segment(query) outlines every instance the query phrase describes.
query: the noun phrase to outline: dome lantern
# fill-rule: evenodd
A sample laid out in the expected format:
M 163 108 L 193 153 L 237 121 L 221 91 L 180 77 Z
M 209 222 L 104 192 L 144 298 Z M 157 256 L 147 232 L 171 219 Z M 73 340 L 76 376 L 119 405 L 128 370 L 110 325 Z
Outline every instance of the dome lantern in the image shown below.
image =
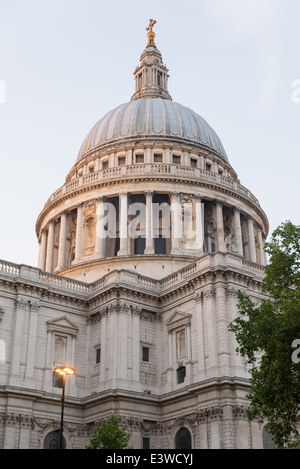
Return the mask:
M 149 31 L 147 35 L 148 39 L 148 43 L 140 58 L 140 64 L 136 69 L 134 73 L 135 79 L 135 92 L 131 99 L 135 100 L 143 98 L 162 98 L 172 100 L 172 99 L 168 91 L 168 70 L 163 63 L 161 53 L 157 48 L 154 40 L 156 35 L 153 31 L 153 27 L 156 23 L 156 20 L 150 19 L 149 25 L 146 29 Z

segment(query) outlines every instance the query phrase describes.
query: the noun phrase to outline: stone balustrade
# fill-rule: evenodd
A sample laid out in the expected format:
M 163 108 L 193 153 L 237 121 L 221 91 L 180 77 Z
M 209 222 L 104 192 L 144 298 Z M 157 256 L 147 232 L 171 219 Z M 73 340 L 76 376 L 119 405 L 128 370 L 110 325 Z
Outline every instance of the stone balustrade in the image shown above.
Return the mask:
M 18 265 L 0 260 L 0 277 L 9 278 L 12 280 L 18 277 L 25 281 L 33 281 L 38 285 L 60 290 L 62 294 L 70 291 L 79 293 L 86 300 L 110 286 L 117 283 L 135 290 L 146 288 L 148 293 L 151 293 L 156 296 L 164 293 L 176 286 L 214 267 L 219 267 L 223 265 L 225 269 L 230 269 L 236 272 L 245 272 L 245 268 L 254 275 L 260 282 L 263 278 L 264 274 L 264 267 L 253 262 L 247 261 L 236 255 L 215 252 L 214 254 L 207 254 L 190 265 L 160 280 L 156 280 L 139 274 L 140 273 L 123 270 L 118 270 L 111 272 L 95 282 L 91 284 L 86 283 L 58 275 L 45 272 L 37 268 L 22 265 Z
M 109 180 L 122 179 L 130 177 L 149 177 L 162 176 L 179 178 L 183 177 L 189 180 L 195 181 L 201 181 L 215 184 L 234 191 L 248 199 L 260 207 L 259 201 L 249 190 L 232 179 L 216 173 L 198 168 L 191 167 L 172 164 L 166 164 L 144 163 L 145 164 L 126 165 L 118 167 L 100 170 L 78 178 L 66 184 L 53 193 L 46 203 L 45 207 L 57 200 L 64 195 L 94 183 L 100 183 Z

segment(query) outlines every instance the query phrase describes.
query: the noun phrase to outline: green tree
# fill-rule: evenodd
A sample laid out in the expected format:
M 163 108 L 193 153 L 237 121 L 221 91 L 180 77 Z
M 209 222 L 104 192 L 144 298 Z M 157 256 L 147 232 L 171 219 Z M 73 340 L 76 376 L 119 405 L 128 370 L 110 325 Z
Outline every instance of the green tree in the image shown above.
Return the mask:
M 250 401 L 250 409 L 248 415 L 250 420 L 257 419 L 261 423 L 268 422 L 268 430 L 278 448 L 300 446 L 299 423 L 300 395 L 300 278 L 300 226 L 296 226 L 288 221 L 279 226 L 272 234 L 271 241 L 265 244 L 265 250 L 269 256 L 269 262 L 265 270 L 265 277 L 263 283 L 263 291 L 266 296 L 259 307 L 255 307 L 253 303 L 247 295 L 239 293 L 238 313 L 237 318 L 229 325 L 229 330 L 235 334 L 238 345 L 237 351 L 244 357 L 250 368 L 250 391 L 247 396 Z M 297 346 L 299 350 L 298 358 Z
M 115 415 L 111 415 L 109 419 L 103 421 L 97 429 L 97 433 L 90 438 L 90 444 L 86 446 L 86 449 L 124 449 L 128 448 L 128 444 L 131 437 L 131 435 L 128 431 L 127 427 L 120 427 L 120 418 Z

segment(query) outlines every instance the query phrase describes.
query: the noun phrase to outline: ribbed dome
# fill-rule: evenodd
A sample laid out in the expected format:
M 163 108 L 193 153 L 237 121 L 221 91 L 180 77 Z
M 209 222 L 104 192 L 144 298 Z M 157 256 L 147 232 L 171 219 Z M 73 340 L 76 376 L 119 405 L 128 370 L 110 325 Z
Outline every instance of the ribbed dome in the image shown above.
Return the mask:
M 203 118 L 190 109 L 182 105 L 167 99 L 157 98 L 142 99 L 134 100 L 119 106 L 115 109 L 109 112 L 101 119 L 95 125 L 85 139 L 80 149 L 77 159 L 78 162 L 85 154 L 99 146 L 133 138 L 167 138 L 193 144 L 203 148 L 210 149 L 227 162 L 228 160 L 227 155 L 219 138 L 215 132 Z

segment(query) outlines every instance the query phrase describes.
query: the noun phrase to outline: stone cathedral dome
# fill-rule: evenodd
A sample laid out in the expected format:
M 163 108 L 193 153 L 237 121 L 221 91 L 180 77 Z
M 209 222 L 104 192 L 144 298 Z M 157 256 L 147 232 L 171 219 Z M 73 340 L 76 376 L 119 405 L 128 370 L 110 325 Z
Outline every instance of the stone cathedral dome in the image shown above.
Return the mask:
M 141 99 L 134 99 L 127 103 L 121 105 L 106 114 L 103 118 L 99 120 L 86 137 L 80 149 L 77 160 L 78 161 L 88 153 L 100 146 L 119 141 L 142 138 L 152 139 L 159 138 L 166 138 L 183 143 L 192 144 L 211 151 L 224 160 L 228 161 L 226 153 L 218 136 L 208 123 L 199 115 L 189 108 L 165 98 L 155 97 Z
M 217 251 L 229 251 L 245 257 L 249 260 L 263 262 L 263 242 L 268 233 L 268 220 L 255 196 L 241 184 L 216 133 L 200 115 L 183 105 L 173 101 L 168 90 L 168 70 L 154 41 L 155 35 L 151 26 L 148 33 L 148 43 L 140 58 L 140 63 L 134 71 L 135 89 L 130 101 L 110 111 L 97 122 L 83 141 L 75 162 L 66 178 L 65 184 L 48 199 L 36 222 L 36 232 L 40 243 L 39 266 L 42 270 L 80 280 L 91 282 L 116 269 L 125 269 L 155 278 L 162 278 L 188 266 L 198 258 Z M 113 227 L 105 218 L 108 212 L 114 215 Z M 132 225 L 136 227 L 132 236 Z

